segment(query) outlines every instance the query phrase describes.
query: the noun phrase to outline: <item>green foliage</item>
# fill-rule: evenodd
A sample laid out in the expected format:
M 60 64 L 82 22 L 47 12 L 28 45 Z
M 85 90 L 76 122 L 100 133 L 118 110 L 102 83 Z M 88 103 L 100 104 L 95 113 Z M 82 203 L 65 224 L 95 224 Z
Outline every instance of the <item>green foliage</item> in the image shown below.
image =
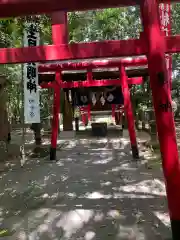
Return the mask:
M 138 37 L 141 29 L 139 8 L 131 7 L 129 8 L 117 8 L 101 10 L 96 11 L 78 12 L 74 12 L 69 14 L 69 24 L 70 40 L 77 42 L 85 41 L 108 40 L 125 39 L 130 38 L 134 38 Z

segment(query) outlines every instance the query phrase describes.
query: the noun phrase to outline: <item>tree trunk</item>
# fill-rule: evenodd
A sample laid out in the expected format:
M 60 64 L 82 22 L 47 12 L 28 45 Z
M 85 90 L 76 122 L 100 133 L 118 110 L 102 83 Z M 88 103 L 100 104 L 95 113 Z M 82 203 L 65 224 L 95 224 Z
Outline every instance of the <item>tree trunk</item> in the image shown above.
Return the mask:
M 67 97 L 65 93 L 64 95 L 64 104 L 63 119 L 63 131 L 72 131 L 73 129 L 73 123 L 72 125 L 73 117 L 73 113 L 71 104 L 69 103 Z
M 7 100 L 7 94 L 5 88 L 5 78 L 4 80 L 1 76 L 0 81 L 1 79 L 0 84 L 0 161 L 3 161 L 7 159 L 7 151 L 8 135 L 10 132 L 10 127 L 8 119 L 7 108 L 6 104 Z
M 34 152 L 38 152 L 40 150 L 42 141 L 41 132 L 41 123 L 33 123 L 31 126 L 31 130 L 33 130 L 34 134 L 34 138 L 36 146 L 34 150 Z

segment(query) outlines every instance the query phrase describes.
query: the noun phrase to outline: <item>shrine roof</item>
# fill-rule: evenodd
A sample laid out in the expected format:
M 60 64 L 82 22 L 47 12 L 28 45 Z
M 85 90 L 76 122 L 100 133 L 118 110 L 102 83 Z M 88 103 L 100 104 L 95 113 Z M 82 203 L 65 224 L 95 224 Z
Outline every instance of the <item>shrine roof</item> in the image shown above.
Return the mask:
M 103 72 L 99 71 L 94 72 L 93 75 L 94 78 L 99 80 L 102 79 L 118 79 L 119 77 L 119 71 L 106 71 L 104 70 Z M 127 69 L 126 70 L 127 75 L 129 78 L 134 77 L 140 77 L 140 76 L 144 77 L 148 76 L 148 68 L 146 67 L 143 68 Z M 72 81 L 86 80 L 86 73 L 84 72 L 78 72 L 74 73 L 67 73 L 62 75 L 64 81 Z M 54 81 L 55 77 L 55 74 L 53 73 L 50 73 L 46 74 L 39 74 L 39 82 L 47 82 Z
M 81 59 L 74 60 L 68 61 L 70 60 L 61 61 L 57 61 L 49 62 L 46 64 L 44 65 L 55 64 L 62 64 L 71 62 L 72 63 L 80 63 L 78 62 L 85 63 L 90 63 L 98 61 L 114 61 L 127 60 L 131 61 L 132 60 L 137 59 L 137 57 L 129 57 L 123 58 L 125 57 L 120 57 L 118 58 L 103 58 L 93 59 L 79 60 Z M 107 71 L 111 72 L 118 71 L 118 67 L 112 68 L 108 68 L 108 67 L 106 68 L 97 68 L 93 69 L 93 72 L 107 72 Z M 85 73 L 88 71 L 84 70 L 68 70 L 66 71 L 62 71 L 62 74 L 72 74 Z M 143 65 L 145 66 L 127 67 L 126 66 L 126 70 L 138 69 L 142 69 L 147 68 L 147 65 Z M 51 72 L 41 73 L 39 74 L 54 74 L 54 72 L 50 71 Z M 144 56 L 139 56 L 138 59 L 143 59 L 146 57 Z
M 98 80 L 103 79 L 118 79 L 119 77 L 119 69 L 117 68 L 97 68 L 93 70 L 93 78 Z M 86 70 L 77 70 L 75 71 L 62 71 L 62 77 L 63 81 L 77 81 L 86 80 Z M 148 70 L 147 65 L 143 65 L 145 66 L 131 67 L 126 67 L 126 72 L 128 77 L 148 76 Z M 61 64 L 71 62 L 71 63 L 86 62 L 90 63 L 93 62 L 102 60 L 103 61 L 112 60 L 116 61 L 121 60 L 132 60 L 138 57 L 129 57 L 127 58 L 116 58 L 96 59 L 76 60 L 68 61 L 48 62 L 48 64 Z M 47 82 L 54 81 L 55 77 L 55 72 L 47 72 L 45 73 L 39 73 L 39 82 Z M 144 56 L 141 56 L 137 58 L 144 58 Z

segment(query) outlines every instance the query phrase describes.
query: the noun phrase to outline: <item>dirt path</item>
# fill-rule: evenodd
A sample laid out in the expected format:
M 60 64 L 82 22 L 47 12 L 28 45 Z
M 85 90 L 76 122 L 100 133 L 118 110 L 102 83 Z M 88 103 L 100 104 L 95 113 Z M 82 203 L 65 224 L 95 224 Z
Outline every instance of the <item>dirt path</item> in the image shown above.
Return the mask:
M 164 186 L 162 180 L 162 175 L 160 169 L 147 169 L 143 163 L 133 163 L 127 141 L 123 139 L 119 139 L 92 140 L 89 139 L 68 141 L 67 145 L 58 153 L 59 162 L 55 163 L 50 163 L 43 160 L 34 162 L 30 161 L 22 170 L 19 166 L 15 166 L 11 171 L 0 176 L 0 186 L 1 190 L 0 199 L 0 220 L 2 228 L 7 228 L 14 231 L 9 237 L 2 239 L 22 240 L 26 239 L 31 240 L 61 239 L 66 240 L 130 240 L 156 240 L 165 239 L 169 234 L 167 210 Z M 143 154 L 147 155 L 148 153 L 144 151 Z

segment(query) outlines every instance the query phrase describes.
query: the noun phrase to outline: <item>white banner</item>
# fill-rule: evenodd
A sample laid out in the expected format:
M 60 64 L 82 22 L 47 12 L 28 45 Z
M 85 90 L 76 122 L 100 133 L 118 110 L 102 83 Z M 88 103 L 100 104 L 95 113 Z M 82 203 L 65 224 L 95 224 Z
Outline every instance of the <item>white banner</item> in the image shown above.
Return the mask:
M 24 65 L 23 71 L 24 81 L 24 119 L 25 123 L 31 124 L 32 123 L 40 123 L 40 95 L 38 81 L 38 64 L 36 63 L 27 63 L 25 64 Z M 26 24 L 24 32 L 24 45 L 25 47 L 38 46 L 40 42 L 40 36 L 37 24 L 34 21 L 26 23 Z

